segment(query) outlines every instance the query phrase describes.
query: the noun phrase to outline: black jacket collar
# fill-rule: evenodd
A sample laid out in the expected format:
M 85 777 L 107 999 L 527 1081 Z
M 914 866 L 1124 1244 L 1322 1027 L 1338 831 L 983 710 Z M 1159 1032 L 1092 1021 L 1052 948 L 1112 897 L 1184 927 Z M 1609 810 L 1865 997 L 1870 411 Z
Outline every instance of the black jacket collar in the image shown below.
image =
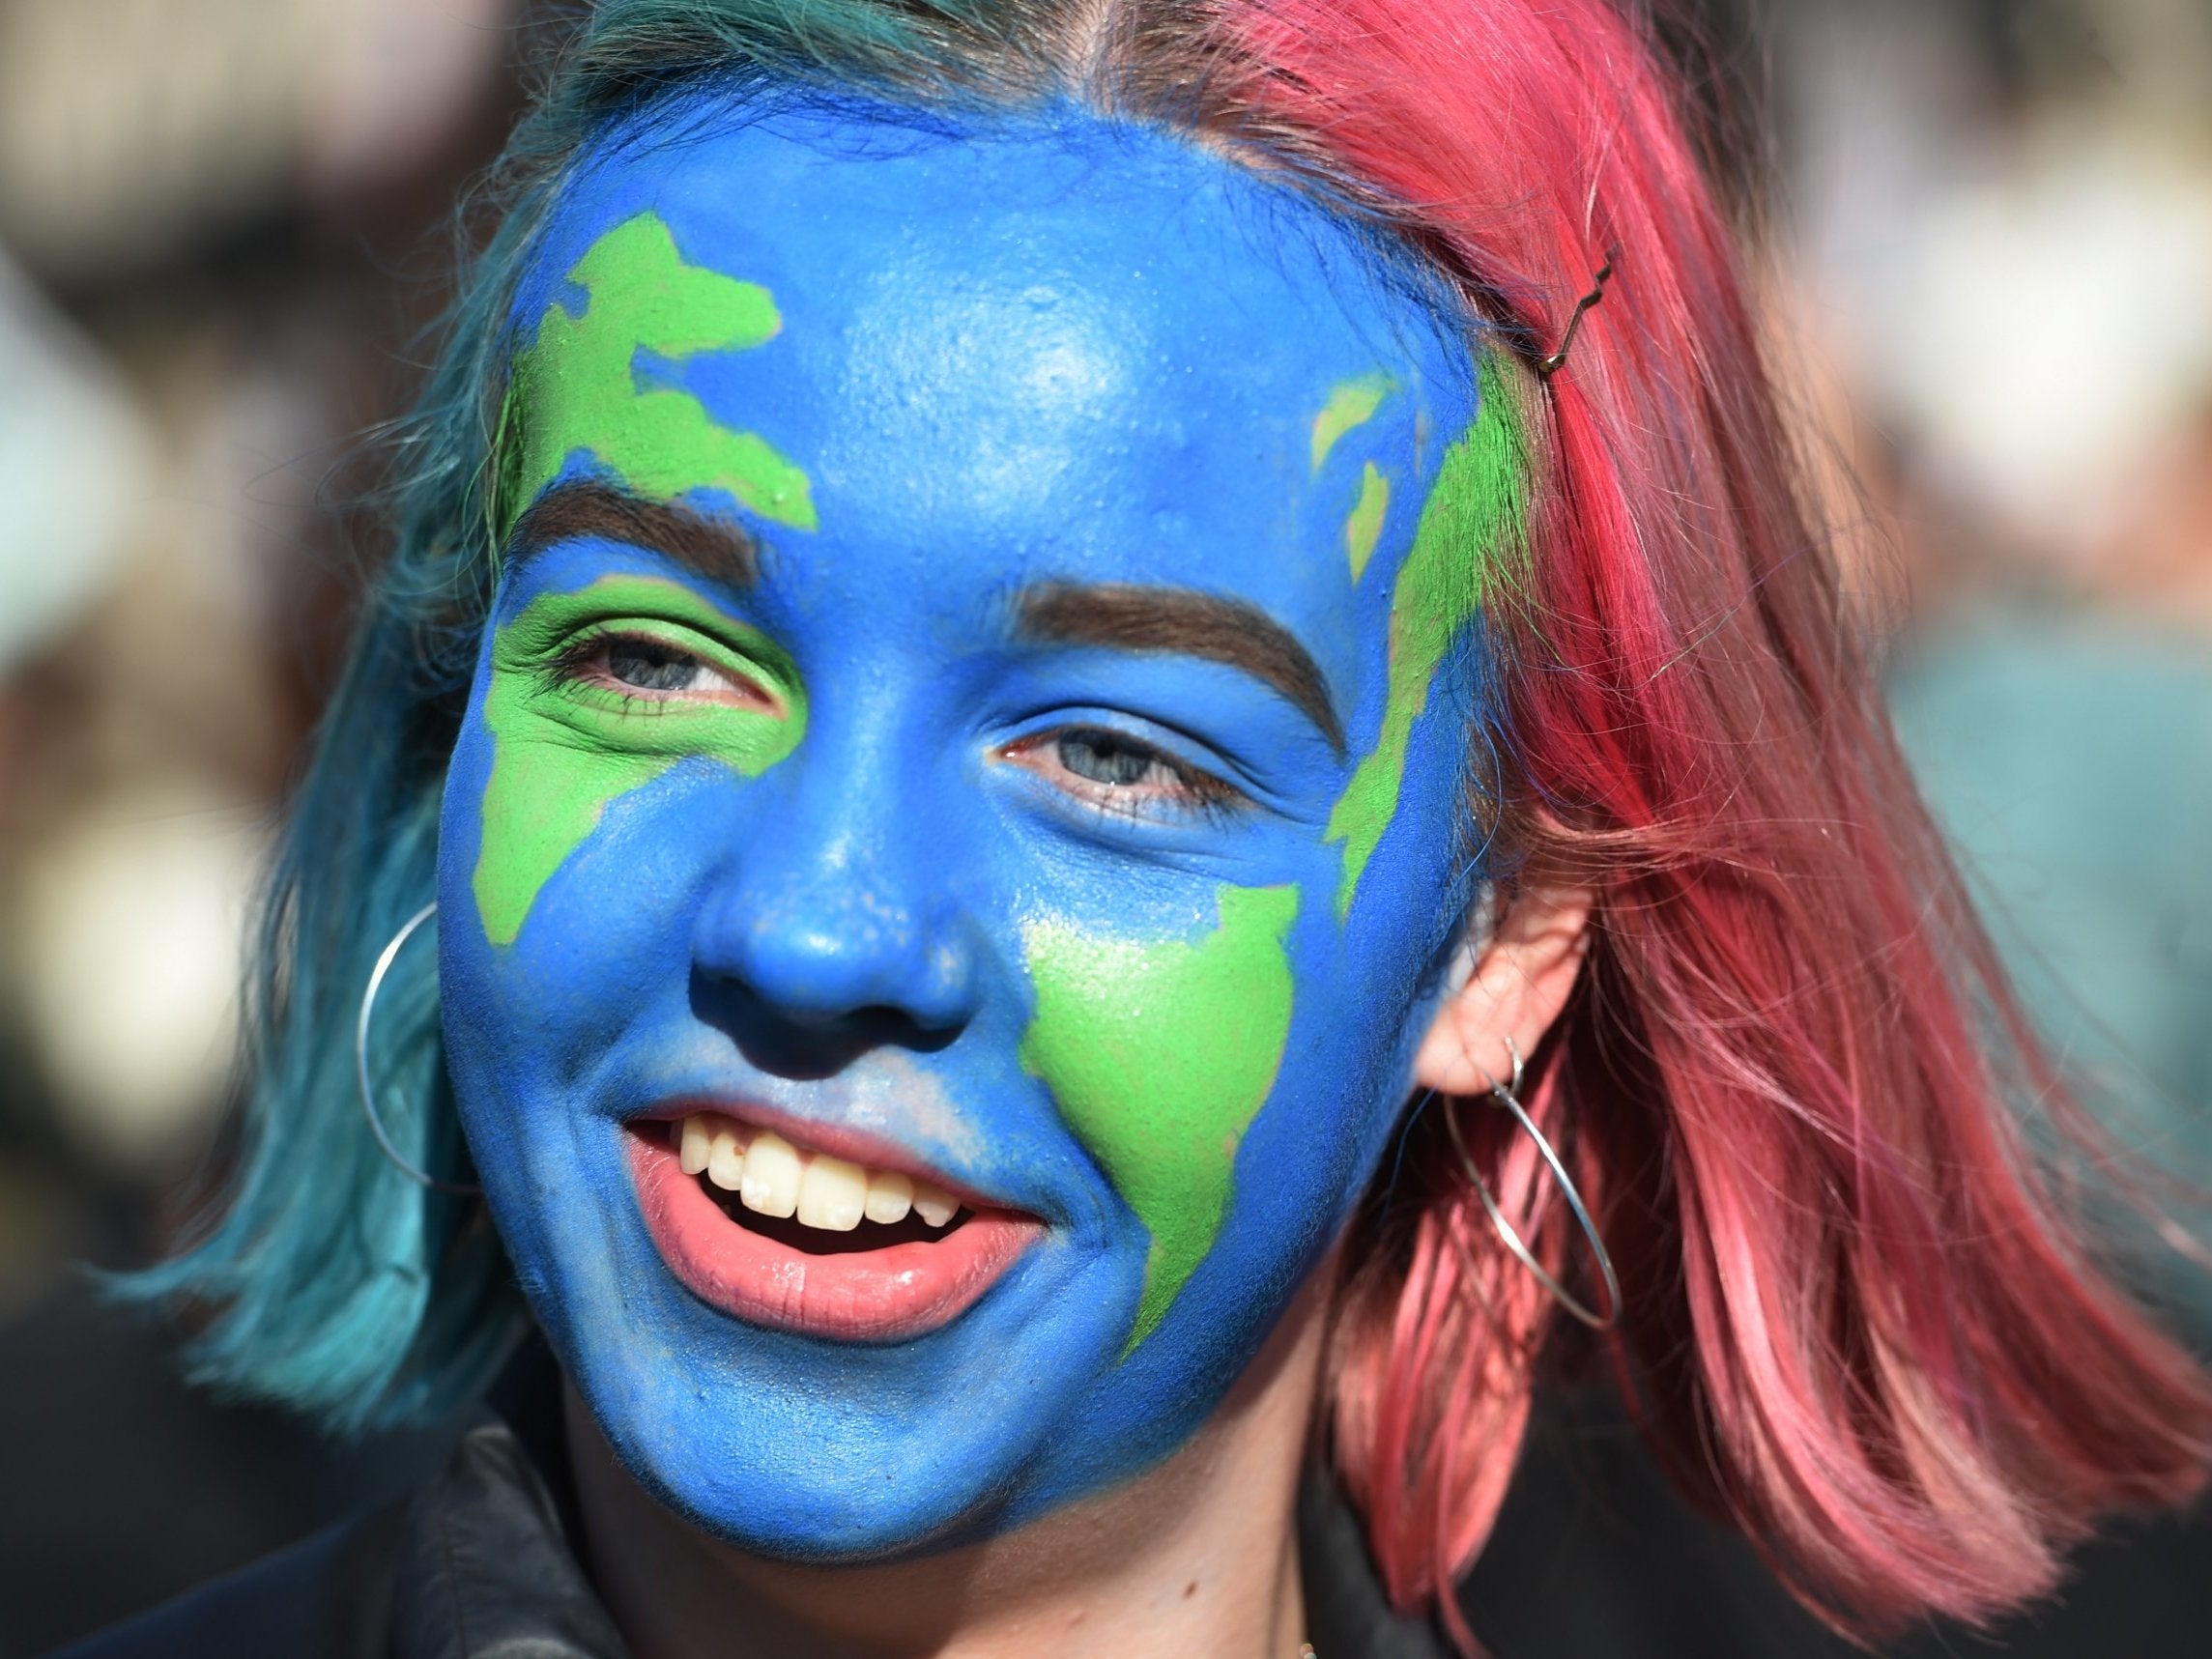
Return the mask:
M 572 1510 L 558 1488 L 566 1461 L 551 1446 L 534 1456 L 505 1420 L 487 1416 L 462 1437 L 443 1473 L 415 1498 L 395 1565 L 393 1648 L 395 1659 L 626 1659 L 626 1648 L 585 1576 L 569 1541 Z M 1368 1559 L 1360 1526 L 1328 1476 L 1315 1471 L 1304 1484 L 1299 1508 L 1301 1562 L 1311 1640 L 1318 1659 L 1443 1659 L 1447 1649 L 1427 1622 L 1403 1619 L 1390 1611 Z
M 401 1502 L 340 1524 L 257 1564 L 66 1650 L 59 1659 L 628 1659 L 627 1648 L 590 1585 L 572 1544 L 578 1533 L 551 1360 L 511 1370 L 498 1393 L 501 1414 L 485 1413 L 460 1437 L 441 1473 Z M 1330 1478 L 1316 1472 L 1307 1482 L 1299 1503 L 1301 1559 L 1310 1634 L 1319 1659 L 1444 1659 L 1449 1649 L 1426 1623 L 1397 1617 L 1385 1603 L 1357 1523 Z

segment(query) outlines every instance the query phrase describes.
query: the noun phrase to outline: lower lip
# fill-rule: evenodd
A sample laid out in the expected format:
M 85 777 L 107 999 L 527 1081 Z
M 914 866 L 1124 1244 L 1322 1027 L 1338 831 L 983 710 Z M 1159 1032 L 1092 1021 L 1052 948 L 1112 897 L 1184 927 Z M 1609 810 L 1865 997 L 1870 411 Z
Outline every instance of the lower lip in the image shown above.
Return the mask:
M 747 1323 L 846 1341 L 893 1342 L 917 1336 L 949 1324 L 977 1301 L 1044 1231 L 1041 1222 L 1002 1212 L 977 1211 L 940 1239 L 834 1255 L 809 1256 L 734 1223 L 651 1131 L 660 1126 L 647 1123 L 629 1132 L 629 1158 L 644 1219 L 663 1258 L 678 1280 L 708 1304 Z

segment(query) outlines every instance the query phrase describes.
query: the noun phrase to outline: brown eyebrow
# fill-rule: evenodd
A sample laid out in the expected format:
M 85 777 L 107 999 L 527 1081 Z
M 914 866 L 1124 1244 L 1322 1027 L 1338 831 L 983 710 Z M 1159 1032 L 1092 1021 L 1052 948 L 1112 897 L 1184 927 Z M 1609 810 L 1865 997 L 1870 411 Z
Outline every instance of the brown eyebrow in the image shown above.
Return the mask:
M 1238 669 L 1270 684 L 1317 725 L 1339 755 L 1344 751 L 1343 730 L 1317 664 L 1292 635 L 1256 607 L 1246 602 L 1178 588 L 1112 584 L 1047 583 L 1025 589 L 1018 603 L 1018 626 L 1022 637 L 1060 644 L 1086 644 L 1144 652 L 1168 652 L 1202 657 Z
M 507 560 L 511 567 L 561 541 L 581 537 L 602 537 L 663 555 L 695 575 L 732 587 L 750 588 L 759 577 L 758 554 L 752 539 L 734 526 L 707 518 L 680 504 L 651 501 L 589 479 L 563 482 L 540 497 L 518 520 L 509 541 Z

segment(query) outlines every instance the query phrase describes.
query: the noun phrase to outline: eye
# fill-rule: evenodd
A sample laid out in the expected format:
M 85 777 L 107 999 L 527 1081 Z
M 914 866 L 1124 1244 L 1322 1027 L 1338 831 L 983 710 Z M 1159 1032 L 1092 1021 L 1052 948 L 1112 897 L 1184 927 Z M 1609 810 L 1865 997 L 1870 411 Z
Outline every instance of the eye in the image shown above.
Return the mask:
M 1230 785 L 1139 739 L 1103 728 L 1078 727 L 1044 733 L 1008 748 L 1005 758 L 1049 781 L 1073 797 L 1106 811 L 1137 815 L 1148 811 L 1217 810 L 1233 806 L 1242 798 Z
M 617 637 L 606 645 L 606 666 L 609 678 L 641 691 L 669 694 L 699 690 L 711 673 L 697 658 L 656 642 Z
M 598 687 L 639 702 L 707 702 L 766 709 L 776 708 L 775 700 L 751 681 L 707 662 L 700 655 L 674 643 L 648 636 L 615 633 L 590 637 L 573 647 L 562 663 L 561 676 L 575 684 Z
M 1085 730 L 1060 734 L 1053 747 L 1059 763 L 1075 776 L 1096 784 L 1125 788 L 1151 782 L 1169 783 L 1179 781 L 1158 753 L 1107 732 Z

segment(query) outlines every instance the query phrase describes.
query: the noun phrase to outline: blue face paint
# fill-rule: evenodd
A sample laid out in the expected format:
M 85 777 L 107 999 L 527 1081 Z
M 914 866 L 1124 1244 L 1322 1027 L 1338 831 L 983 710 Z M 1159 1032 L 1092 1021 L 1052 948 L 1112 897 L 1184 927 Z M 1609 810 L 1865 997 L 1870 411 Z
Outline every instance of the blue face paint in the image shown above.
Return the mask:
M 1459 790 L 1474 675 L 1457 655 L 1387 722 L 1401 586 L 1437 478 L 1476 412 L 1465 358 L 1351 234 L 1303 201 L 1171 139 L 1078 118 L 959 138 L 790 109 L 749 124 L 697 103 L 679 139 L 614 141 L 567 186 L 515 303 L 518 380 L 502 439 L 524 555 L 504 571 L 447 786 L 441 849 L 442 1000 L 455 1092 L 494 1215 L 534 1310 L 618 1454 L 646 1486 L 708 1531 L 779 1558 L 876 1555 L 1013 1526 L 1150 1465 L 1188 1439 L 1245 1367 L 1374 1172 L 1404 1096 L 1423 1000 L 1464 895 Z M 820 1263 L 704 1209 L 704 1183 L 674 1168 L 668 1123 L 705 1111 L 884 1172 L 935 1177 L 979 1216 L 903 1250 L 965 1250 L 973 1272 L 935 1303 L 872 1309 L 852 1265 L 762 1279 L 761 1251 Z M 1392 729 L 1356 857 L 1331 821 Z M 721 1255 L 702 1225 L 747 1241 Z

